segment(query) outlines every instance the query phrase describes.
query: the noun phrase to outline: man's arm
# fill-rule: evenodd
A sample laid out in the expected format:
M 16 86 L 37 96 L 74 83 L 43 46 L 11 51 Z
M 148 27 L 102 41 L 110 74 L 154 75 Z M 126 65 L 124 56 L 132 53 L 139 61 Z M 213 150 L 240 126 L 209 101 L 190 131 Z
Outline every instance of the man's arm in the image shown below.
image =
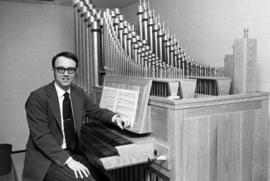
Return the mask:
M 88 117 L 93 120 L 103 121 L 108 123 L 112 122 L 112 118 L 115 114 L 115 113 L 107 109 L 100 108 L 99 105 L 94 103 L 89 96 L 85 95 L 85 105 L 86 113 L 87 117 Z
M 99 105 L 93 103 L 90 97 L 88 96 L 86 96 L 86 113 L 87 115 L 90 119 L 104 121 L 108 123 L 112 123 L 116 124 L 119 128 L 123 129 L 128 127 L 130 126 L 130 122 L 129 121 L 125 121 L 121 119 L 120 115 L 113 112 L 107 109 L 100 108 Z

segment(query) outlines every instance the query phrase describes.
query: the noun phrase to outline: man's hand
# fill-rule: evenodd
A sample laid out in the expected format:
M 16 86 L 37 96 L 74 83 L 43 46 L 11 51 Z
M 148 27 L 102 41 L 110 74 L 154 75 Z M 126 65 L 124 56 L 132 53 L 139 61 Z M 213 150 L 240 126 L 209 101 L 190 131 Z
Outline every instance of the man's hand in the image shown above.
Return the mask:
M 129 122 L 131 121 L 125 120 L 124 120 L 118 115 L 113 118 L 113 122 L 120 128 L 123 129 L 129 127 L 131 123 Z
M 82 180 L 85 176 L 86 177 L 90 176 L 90 173 L 87 167 L 86 167 L 81 163 L 73 159 L 71 159 L 67 164 L 67 165 L 70 169 L 74 171 L 75 177 L 78 178 L 78 175 Z

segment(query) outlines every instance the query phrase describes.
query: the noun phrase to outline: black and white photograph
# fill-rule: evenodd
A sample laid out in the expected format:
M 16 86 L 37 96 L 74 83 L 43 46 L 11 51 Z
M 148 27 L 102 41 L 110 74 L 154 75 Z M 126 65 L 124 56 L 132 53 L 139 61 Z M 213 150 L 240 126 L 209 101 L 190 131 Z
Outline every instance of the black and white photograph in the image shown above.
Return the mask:
M 0 181 L 270 181 L 270 106 L 269 102 L 270 84 L 270 0 L 94 0 L 0 0 Z

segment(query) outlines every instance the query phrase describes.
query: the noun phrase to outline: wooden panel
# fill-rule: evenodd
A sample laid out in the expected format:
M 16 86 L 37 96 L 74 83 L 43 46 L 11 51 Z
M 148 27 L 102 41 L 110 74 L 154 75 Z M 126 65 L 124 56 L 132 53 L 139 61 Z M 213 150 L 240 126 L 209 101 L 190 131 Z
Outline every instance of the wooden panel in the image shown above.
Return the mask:
M 230 77 L 232 78 L 233 76 L 234 71 L 233 73 L 234 68 L 233 65 L 234 65 L 233 62 L 234 58 L 233 55 L 225 55 L 224 60 L 224 76 L 226 77 Z
M 213 181 L 217 180 L 215 174 L 216 166 L 216 145 L 215 134 L 216 136 L 215 127 L 215 121 L 211 121 L 206 117 L 202 118 L 194 119 L 187 119 L 183 121 L 180 120 L 176 120 L 182 123 L 175 129 L 180 132 L 181 136 L 175 139 L 181 144 L 178 145 L 179 153 L 179 157 L 175 157 L 176 166 L 178 170 L 175 170 L 179 173 L 175 180 L 177 180 L 206 181 L 210 181 L 211 176 Z M 214 136 L 210 137 L 210 134 Z
M 182 138 L 184 137 L 184 132 L 181 130 L 184 123 L 183 114 L 183 110 L 175 111 L 170 109 L 169 111 L 168 109 L 168 118 L 167 116 L 168 122 L 168 142 L 170 146 L 171 151 L 170 158 L 168 158 L 171 162 L 172 166 L 170 170 L 169 176 L 172 181 L 182 178 L 182 171 L 183 167 L 181 167 L 182 156 L 182 152 L 181 148 L 184 143 Z M 174 121 L 176 120 L 177 117 L 179 121 Z
M 194 119 L 190 119 L 185 121 L 184 130 L 183 128 L 184 135 L 183 140 L 182 158 L 182 169 L 181 167 L 182 173 L 182 179 L 185 180 L 197 180 L 197 163 L 198 137 L 197 133 L 198 133 L 197 121 Z
M 208 116 L 216 114 L 225 114 L 231 112 L 235 112 L 239 111 L 248 110 L 260 109 L 262 107 L 261 103 L 262 105 L 261 101 L 249 101 L 251 102 L 247 102 L 237 103 L 231 104 L 217 105 L 206 107 L 200 107 L 191 109 L 187 109 L 186 113 L 186 117 L 188 118 L 193 117 Z
M 257 40 L 255 39 L 236 39 L 234 42 L 234 75 L 233 80 L 234 84 L 234 88 L 233 92 L 236 94 L 237 93 L 248 93 L 256 91 L 258 87 L 257 86 L 257 76 L 256 69 L 253 68 L 256 67 L 257 49 Z
M 234 114 L 230 114 L 224 115 L 217 117 L 218 121 L 218 127 L 217 150 L 217 180 L 223 181 L 234 180 L 239 180 L 240 176 L 240 140 L 240 116 L 239 112 Z
M 195 79 L 180 79 L 179 82 L 180 80 L 181 94 L 181 98 L 193 98 L 195 94 L 196 82 L 198 81 Z
M 253 158 L 254 138 L 254 122 L 255 118 L 254 111 L 244 111 L 242 115 L 242 131 L 241 140 L 240 140 L 242 145 L 241 154 L 241 166 L 242 164 L 241 174 L 242 176 L 241 181 L 251 180 L 252 176 Z
M 119 154 L 119 156 L 112 156 L 108 157 L 100 158 L 100 160 L 106 170 L 114 169 L 118 168 L 123 167 L 145 163 L 150 159 L 151 161 L 154 157 L 154 153 L 153 144 L 151 143 L 147 143 L 143 144 L 132 144 L 119 146 L 115 147 L 117 150 Z
M 261 180 L 267 180 L 268 167 L 269 149 L 269 123 L 268 114 L 267 116 L 268 111 L 267 104 L 268 106 L 268 101 L 263 101 L 263 107 L 262 109 L 255 112 L 254 127 L 254 136 L 253 163 L 253 167 L 252 178 L 254 181 Z
M 218 95 L 229 95 L 231 86 L 231 79 L 218 79 L 216 80 L 217 88 Z
M 197 146 L 198 144 L 197 151 L 197 176 L 196 180 L 205 181 L 210 181 L 209 175 L 210 169 L 210 158 L 214 155 L 210 155 L 210 142 L 209 138 L 210 128 L 210 120 L 207 118 L 201 118 L 196 120 L 198 125 L 197 128 L 198 128 L 197 133 L 198 131 L 197 138 Z
M 168 141 L 168 124 L 167 120 L 168 116 L 167 109 L 166 109 L 159 107 L 154 106 L 150 106 L 150 119 L 152 120 L 151 123 L 152 136 L 156 138 L 164 141 Z
M 167 158 L 170 158 L 171 152 L 170 148 L 167 144 L 159 142 L 158 143 L 156 139 L 154 142 L 153 140 L 153 145 L 155 153 L 157 158 L 161 156 L 164 156 L 168 159 L 164 160 L 156 160 L 155 159 L 154 164 L 160 165 L 158 166 L 163 169 L 170 170 L 172 165 L 171 164 L 171 160 Z
M 232 78 L 231 88 L 230 90 L 230 94 L 233 94 L 233 90 L 234 84 L 233 80 L 234 74 L 234 56 L 232 55 L 225 55 L 224 62 L 224 75 L 225 77 L 229 77 Z
M 216 181 L 217 179 L 217 145 L 218 139 L 217 141 L 218 135 L 218 120 L 216 117 L 218 116 L 211 116 L 209 119 L 209 181 Z
M 246 68 L 245 64 L 246 58 L 246 53 L 245 55 L 246 48 L 243 39 L 239 39 L 234 41 L 234 62 L 234 75 L 238 75 L 233 77 L 234 86 L 234 90 L 232 91 L 236 94 L 237 93 L 243 93 L 247 90 L 245 90 L 246 84 Z

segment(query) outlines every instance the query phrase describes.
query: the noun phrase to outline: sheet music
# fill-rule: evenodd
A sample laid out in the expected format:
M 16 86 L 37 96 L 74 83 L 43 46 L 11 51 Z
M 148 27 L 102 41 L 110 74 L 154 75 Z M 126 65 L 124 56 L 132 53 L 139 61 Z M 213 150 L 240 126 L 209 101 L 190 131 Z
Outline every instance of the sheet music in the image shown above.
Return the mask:
M 109 87 L 103 87 L 102 96 L 101 95 L 100 106 L 101 108 L 105 108 L 110 110 L 114 112 L 115 112 L 116 101 L 119 91 L 118 89 Z
M 115 109 L 115 112 L 119 113 L 122 119 L 125 120 L 129 120 L 132 128 L 134 125 L 136 113 L 138 100 L 139 95 L 139 91 L 131 90 L 120 89 L 119 92 L 117 101 Z
M 100 103 L 100 107 L 109 109 L 110 110 L 119 114 L 123 120 L 129 120 L 132 128 L 134 125 L 136 114 L 138 101 L 139 95 L 139 91 L 133 90 L 119 89 L 108 87 L 104 87 L 103 90 L 101 99 Z

